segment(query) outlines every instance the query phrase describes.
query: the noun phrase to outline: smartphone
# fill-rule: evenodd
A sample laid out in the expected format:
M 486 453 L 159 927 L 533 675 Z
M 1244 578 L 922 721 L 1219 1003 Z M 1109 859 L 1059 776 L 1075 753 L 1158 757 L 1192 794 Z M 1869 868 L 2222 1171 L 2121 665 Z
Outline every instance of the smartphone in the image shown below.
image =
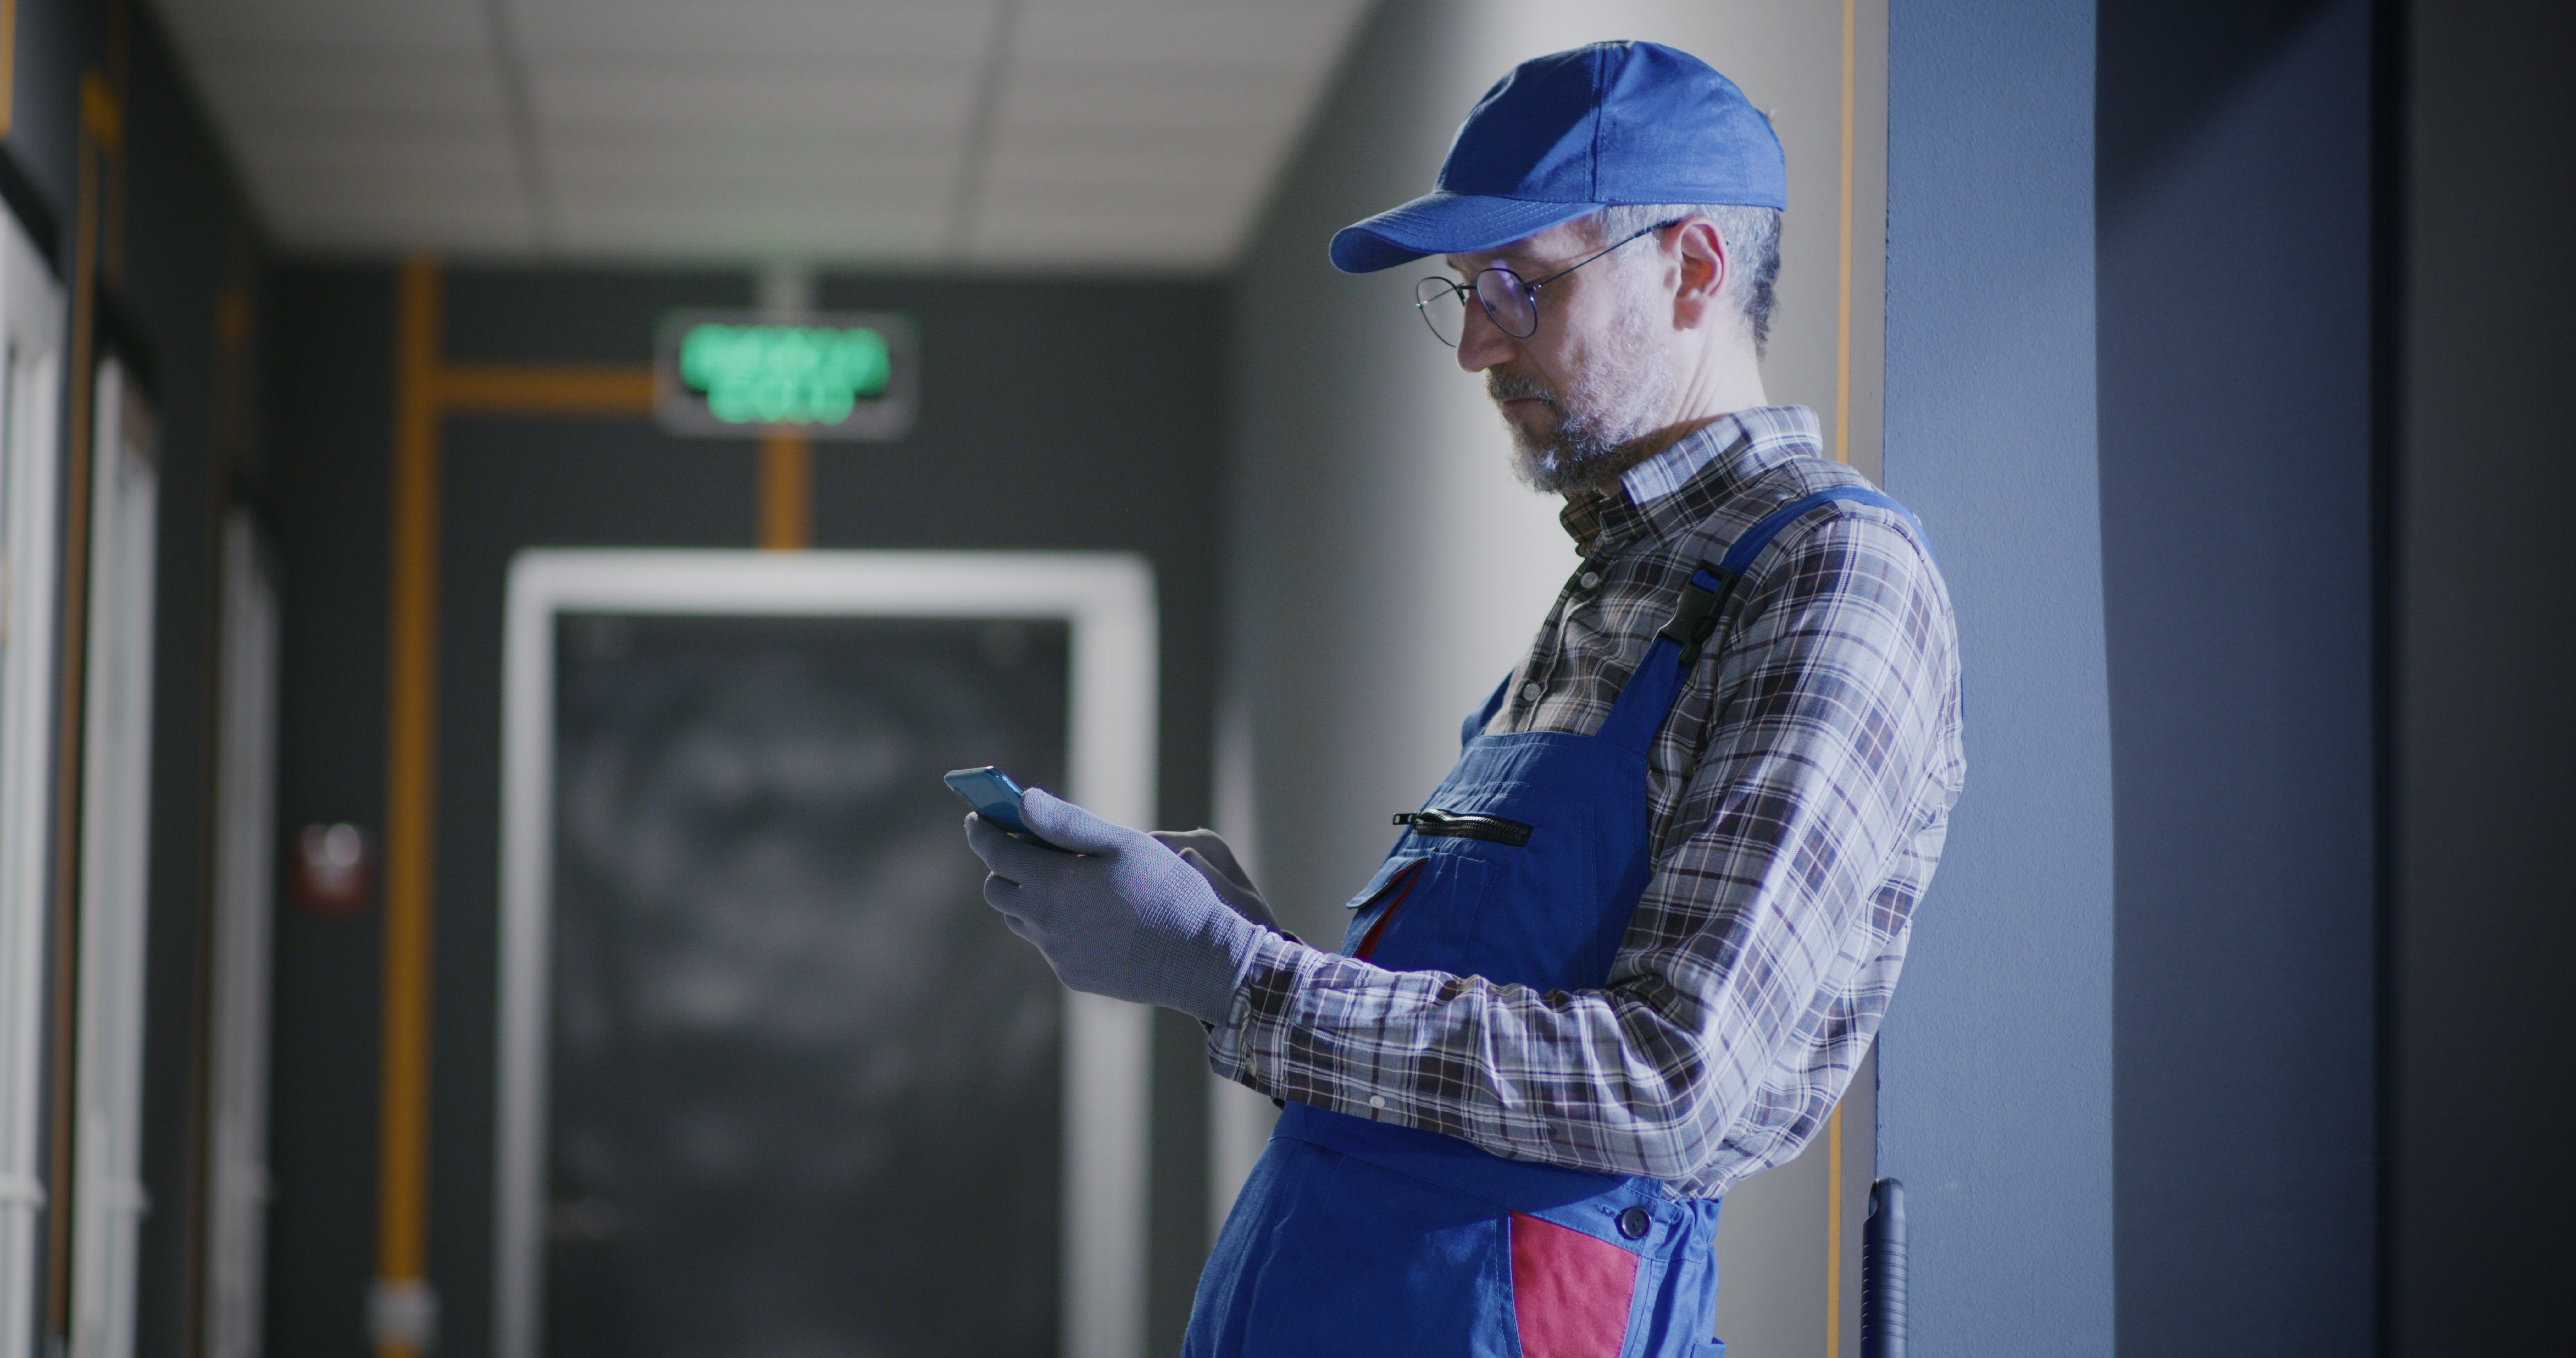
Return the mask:
M 977 814 L 1014 838 L 1059 852 L 1073 852 L 1044 840 L 1028 827 L 1021 813 L 1021 800 L 1025 791 L 1008 774 L 994 766 L 949 771 L 943 779 Z

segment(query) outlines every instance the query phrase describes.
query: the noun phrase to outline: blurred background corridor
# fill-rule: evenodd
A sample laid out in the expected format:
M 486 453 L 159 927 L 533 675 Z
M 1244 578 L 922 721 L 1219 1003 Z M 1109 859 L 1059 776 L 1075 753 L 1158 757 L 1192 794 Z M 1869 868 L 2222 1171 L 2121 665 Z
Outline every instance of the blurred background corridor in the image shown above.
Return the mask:
M 1275 1115 L 1270 1100 L 1210 1076 L 1196 1020 L 1066 993 L 985 907 L 941 771 L 994 763 L 1126 822 L 1223 831 L 1293 931 L 1338 938 L 1343 910 L 1577 560 L 1551 501 L 1516 484 L 1488 398 L 1410 313 L 1417 269 L 1338 275 L 1323 252 L 1334 229 L 1427 190 L 1460 117 L 1517 61 L 1605 38 L 1668 42 L 1734 77 L 1783 141 L 1791 183 L 1767 390 L 1819 413 L 1826 445 L 1922 516 L 1958 607 L 1971 775 L 1873 1061 L 1813 1148 L 1729 1195 L 1716 1326 L 1734 1358 L 1856 1358 L 1868 1185 L 1907 1183 L 1917 1355 L 2432 1354 L 2539 1350 L 2576 1200 L 2532 1144 L 2570 1112 L 2558 975 L 2571 946 L 2567 499 L 2569 107 L 2576 9 L 2468 0 L 0 0 L 0 1358 L 1165 1356 L 1178 1350 L 1200 1264 Z

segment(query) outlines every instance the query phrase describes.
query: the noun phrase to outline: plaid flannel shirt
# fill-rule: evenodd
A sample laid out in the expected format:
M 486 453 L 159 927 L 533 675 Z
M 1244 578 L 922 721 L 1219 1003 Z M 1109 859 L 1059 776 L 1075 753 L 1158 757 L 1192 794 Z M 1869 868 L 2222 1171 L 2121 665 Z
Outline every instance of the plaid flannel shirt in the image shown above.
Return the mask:
M 1837 500 L 1801 515 L 1749 567 L 1652 746 L 1648 781 L 1654 870 L 1602 990 L 1546 992 L 1435 971 L 1393 972 L 1268 933 L 1209 1050 L 1216 1072 L 1276 1097 L 1456 1136 L 1500 1156 L 1662 1180 L 1676 1197 L 1716 1197 L 1742 1177 L 1792 1159 L 1822 1128 L 1878 1027 L 1905 955 L 1912 908 L 1932 876 L 1963 776 L 1959 674 L 1951 603 L 1930 554 L 1896 513 Z M 1867 482 L 1847 467 L 1819 458 L 1816 416 L 1793 406 L 1750 409 L 1713 423 L 1627 473 L 1615 494 L 1570 502 L 1561 517 L 1585 558 L 1551 610 L 1490 732 L 1594 732 L 1694 570 L 1775 507 L 1818 490 Z

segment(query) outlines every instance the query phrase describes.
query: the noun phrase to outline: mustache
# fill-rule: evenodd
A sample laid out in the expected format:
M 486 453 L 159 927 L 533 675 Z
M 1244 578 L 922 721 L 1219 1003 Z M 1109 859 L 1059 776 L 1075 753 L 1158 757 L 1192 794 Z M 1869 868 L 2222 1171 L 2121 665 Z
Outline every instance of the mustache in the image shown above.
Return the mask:
M 1560 409 L 1555 392 L 1535 377 L 1496 368 L 1486 371 L 1486 384 L 1489 398 L 1498 404 L 1509 399 L 1537 399 L 1556 409 Z

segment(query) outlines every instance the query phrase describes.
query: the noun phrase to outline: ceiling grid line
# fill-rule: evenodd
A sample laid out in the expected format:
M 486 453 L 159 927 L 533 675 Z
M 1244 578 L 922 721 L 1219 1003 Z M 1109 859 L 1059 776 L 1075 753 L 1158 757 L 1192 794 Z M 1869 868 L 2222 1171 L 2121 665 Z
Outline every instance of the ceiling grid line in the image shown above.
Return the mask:
M 552 254 L 561 237 L 536 125 L 525 60 L 506 0 L 483 0 L 490 46 L 518 168 L 533 238 L 540 258 Z
M 969 256 L 976 216 L 980 209 L 989 174 L 1003 90 L 1024 9 L 1024 0 L 998 0 L 992 30 L 978 77 L 978 84 L 947 216 L 948 251 L 951 262 L 963 263 Z

